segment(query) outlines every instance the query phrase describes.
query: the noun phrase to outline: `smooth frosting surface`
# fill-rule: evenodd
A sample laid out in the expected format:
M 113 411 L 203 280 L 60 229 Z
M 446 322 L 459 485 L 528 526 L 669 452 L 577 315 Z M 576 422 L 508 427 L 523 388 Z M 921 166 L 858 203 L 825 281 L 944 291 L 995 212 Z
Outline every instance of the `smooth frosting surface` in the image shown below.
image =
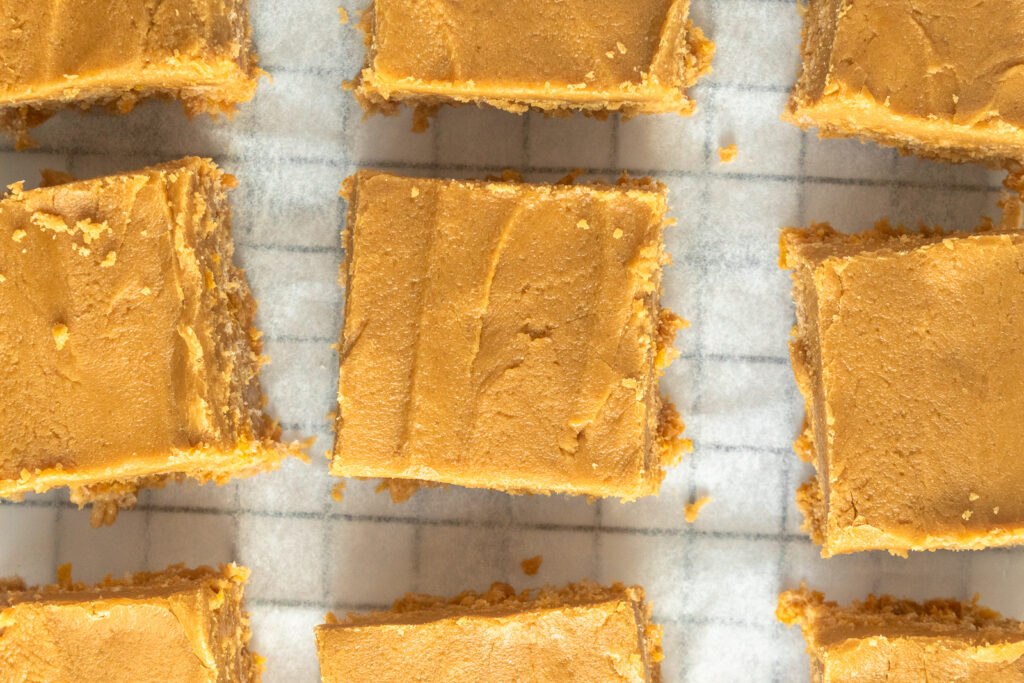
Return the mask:
M 137 683 L 174 681 L 184 683 L 235 683 L 259 680 L 259 666 L 247 648 L 250 637 L 249 620 L 240 603 L 248 570 L 231 565 L 218 572 L 208 568 L 189 570 L 174 568 L 162 573 L 135 575 L 127 580 L 90 586 L 74 585 L 39 587 L 0 594 L 0 681 L 74 681 L 78 683 Z
M 877 548 L 903 554 L 909 549 L 970 548 L 1021 543 L 1024 506 L 1018 484 L 1024 477 L 1024 325 L 1024 232 L 1012 231 L 920 235 L 882 228 L 855 236 L 841 235 L 823 224 L 807 230 L 786 230 L 782 237 L 782 266 L 793 269 L 799 323 L 791 346 L 795 375 L 807 402 L 808 424 L 797 449 L 816 464 L 818 478 L 802 490 L 801 499 L 812 535 L 822 544 L 825 555 Z
M 971 681 L 1009 683 L 1024 680 L 1024 625 L 978 605 L 950 600 L 933 600 L 922 604 L 885 596 L 843 606 L 825 601 L 822 594 L 802 588 L 798 591 L 787 591 L 780 596 L 777 616 L 784 624 L 801 626 L 811 661 L 812 680 L 816 683 L 867 683 L 882 680 L 898 683 L 917 683 L 921 681 Z
M 73 486 L 80 501 L 97 496 L 81 487 L 110 485 L 113 497 L 130 494 L 135 478 L 186 473 L 204 480 L 266 469 L 285 453 L 276 451 L 277 426 L 263 414 L 258 376 L 260 344 L 252 326 L 255 305 L 241 271 L 233 266 L 227 190 L 237 182 L 207 160 L 191 158 L 140 171 L 23 192 L 17 184 L 0 204 L 0 330 L 0 496 L 60 486 Z
M 965 159 L 978 157 L 1024 159 L 1024 3 L 1020 0 L 977 0 L 973 2 L 950 2 L 946 0 L 814 0 L 809 5 L 804 36 L 804 71 L 790 101 L 789 116 L 800 125 L 819 125 L 824 135 L 866 135 L 886 144 L 896 144 L 918 153 Z
M 324 683 L 385 683 L 414 680 L 445 681 L 541 682 L 548 681 L 619 683 L 643 683 L 660 680 L 660 628 L 649 623 L 649 610 L 640 587 L 603 588 L 592 584 L 575 584 L 560 590 L 513 596 L 495 586 L 488 595 L 464 594 L 450 601 L 417 595 L 398 603 L 394 612 L 351 617 L 346 622 L 318 626 L 316 636 Z
M 563 492 L 632 498 L 655 492 L 679 444 L 673 440 L 681 427 L 673 407 L 663 403 L 658 388 L 659 369 L 671 358 L 671 339 L 681 322 L 660 308 L 665 192 L 661 185 L 583 186 L 417 179 L 363 171 L 349 182 L 350 212 L 346 234 L 346 313 L 341 345 L 340 406 L 332 473 L 339 476 L 372 476 L 442 482 L 515 491 Z
M 18 0 L 0 0 L 0 126 L 22 136 L 22 144 L 28 143 L 24 129 L 39 122 L 64 105 L 111 104 L 126 112 L 140 99 L 156 95 L 169 95 L 182 99 L 188 112 L 231 112 L 235 104 L 252 98 L 259 73 L 250 40 L 246 0 L 64 0 L 55 3 Z
M 540 0 L 495 3 L 484 0 L 440 0 L 428 4 L 414 0 L 376 0 L 365 20 L 370 38 L 369 62 L 357 81 L 357 95 L 370 107 L 383 107 L 401 100 L 428 106 L 446 101 L 483 102 L 515 112 L 532 106 L 544 109 L 572 108 L 655 112 L 672 111 L 688 114 L 694 109 L 684 90 L 709 69 L 713 47 L 687 19 L 689 0 L 566 0 L 559 2 Z

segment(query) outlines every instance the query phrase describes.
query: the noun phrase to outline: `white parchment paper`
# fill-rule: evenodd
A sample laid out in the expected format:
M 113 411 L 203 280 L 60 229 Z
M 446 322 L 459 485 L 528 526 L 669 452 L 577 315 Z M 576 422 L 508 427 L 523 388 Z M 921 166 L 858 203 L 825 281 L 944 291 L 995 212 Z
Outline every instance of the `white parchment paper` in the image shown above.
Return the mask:
M 362 39 L 353 24 L 338 24 L 337 0 L 252 0 L 253 24 L 263 66 L 274 76 L 232 121 L 187 120 L 176 103 L 147 103 L 126 117 L 65 112 L 35 131 L 41 147 L 21 153 L 0 142 L 0 183 L 37 182 L 39 168 L 65 169 L 81 177 L 132 169 L 190 154 L 211 156 L 242 182 L 232 195 L 238 254 L 260 303 L 259 322 L 272 363 L 264 372 L 270 407 L 292 437 L 317 436 L 312 466 L 292 461 L 280 471 L 218 488 L 191 485 L 144 493 L 136 510 L 122 513 L 114 527 L 95 531 L 62 492 L 32 497 L 22 504 L 0 503 L 0 576 L 19 573 L 29 582 L 53 582 L 57 564 L 72 561 L 76 578 L 87 580 L 178 563 L 243 562 L 254 571 L 248 593 L 257 651 L 267 657 L 269 683 L 319 680 L 312 629 L 327 612 L 385 607 L 406 591 L 451 594 L 505 580 L 520 588 L 589 578 L 643 584 L 665 629 L 666 681 L 799 681 L 808 678 L 802 638 L 774 622 L 776 593 L 803 580 L 844 602 L 878 590 L 915 598 L 972 596 L 1012 616 L 1024 617 L 1024 593 L 1018 589 L 1024 551 L 938 552 L 901 559 L 874 552 L 824 561 L 800 529 L 793 491 L 809 472 L 790 450 L 803 411 L 785 349 L 793 317 L 788 275 L 777 270 L 777 229 L 824 219 L 847 231 L 866 229 L 881 217 L 970 229 L 984 213 L 996 218 L 999 178 L 986 170 L 900 158 L 892 151 L 849 141 L 820 141 L 778 120 L 797 69 L 800 20 L 794 0 L 694 0 L 693 18 L 718 45 L 713 75 L 693 91 L 701 107 L 695 117 L 659 116 L 631 120 L 551 119 L 470 108 L 444 109 L 426 134 L 413 134 L 409 115 L 367 120 L 341 82 L 355 75 L 363 60 Z M 478 177 L 512 166 L 533 180 L 551 180 L 578 166 L 610 180 L 622 171 L 654 175 L 669 186 L 676 225 L 666 237 L 675 262 L 665 275 L 665 303 L 693 323 L 677 340 L 683 355 L 665 375 L 662 384 L 683 412 L 696 451 L 668 476 L 660 497 L 627 504 L 449 489 L 424 491 L 402 506 L 373 493 L 374 483 L 349 483 L 343 502 L 333 502 L 323 453 L 331 444 L 327 414 L 334 409 L 338 361 L 332 346 L 340 329 L 343 294 L 336 284 L 345 203 L 336 196 L 342 180 L 360 166 L 424 175 Z M 684 504 L 705 493 L 713 498 L 693 525 L 683 521 Z M 525 577 L 518 562 L 539 553 L 545 559 L 537 576 Z M 717 148 L 735 142 L 740 150 L 736 163 L 720 165 Z M 354 19 L 364 0 L 343 0 Z

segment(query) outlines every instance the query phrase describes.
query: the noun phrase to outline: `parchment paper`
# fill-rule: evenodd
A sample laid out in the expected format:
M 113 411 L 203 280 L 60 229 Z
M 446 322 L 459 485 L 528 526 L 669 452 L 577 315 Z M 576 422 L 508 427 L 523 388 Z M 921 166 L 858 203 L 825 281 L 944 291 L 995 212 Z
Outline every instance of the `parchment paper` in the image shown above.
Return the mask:
M 253 22 L 262 64 L 273 76 L 232 121 L 187 120 L 176 103 L 148 103 L 126 117 L 65 112 L 35 131 L 41 147 L 16 154 L 6 141 L 0 149 L 0 183 L 38 183 L 38 169 L 53 168 L 88 177 L 194 154 L 211 156 L 242 183 L 232 194 L 237 252 L 260 303 L 259 323 L 272 364 L 263 373 L 270 406 L 293 438 L 316 436 L 313 465 L 291 462 L 278 472 L 219 487 L 176 486 L 148 493 L 111 528 L 91 530 L 88 515 L 68 504 L 65 492 L 30 497 L 23 504 L 0 503 L 0 576 L 18 573 L 30 582 L 52 582 L 57 564 L 72 561 L 76 578 L 86 580 L 168 565 L 239 561 L 253 570 L 248 599 L 255 627 L 255 649 L 268 658 L 268 683 L 319 680 L 312 630 L 328 610 L 383 608 L 407 591 L 451 594 L 505 580 L 520 588 L 589 578 L 643 584 L 665 629 L 666 681 L 799 681 L 808 679 L 802 638 L 774 620 L 776 594 L 804 579 L 842 601 L 880 590 L 914 598 L 972 596 L 1014 617 L 1024 617 L 1024 592 L 1018 590 L 1024 551 L 938 552 L 901 559 L 874 552 L 824 561 L 800 529 L 793 492 L 809 471 L 790 450 L 803 411 L 785 349 L 793 317 L 788 275 L 777 269 L 777 230 L 827 219 L 844 231 L 866 229 L 881 217 L 970 229 L 984 213 L 996 218 L 999 178 L 986 170 L 900 158 L 891 150 L 849 141 L 820 141 L 778 120 L 797 69 L 800 20 L 793 0 L 695 0 L 691 14 L 718 45 L 713 75 L 693 91 L 701 109 L 694 117 L 660 116 L 630 120 L 550 119 L 466 107 L 443 110 L 426 134 L 412 134 L 410 115 L 367 120 L 341 82 L 355 75 L 363 60 L 362 41 L 353 21 L 364 0 L 344 0 L 352 22 L 339 25 L 337 0 L 252 0 Z M 660 497 L 627 504 L 449 489 L 422 491 L 403 506 L 373 493 L 374 483 L 349 482 L 343 502 L 333 502 L 323 452 L 332 445 L 327 414 L 336 406 L 337 358 L 333 348 L 341 323 L 343 293 L 336 284 L 345 206 L 337 193 L 343 179 L 360 166 L 424 175 L 478 177 L 512 166 L 532 180 L 552 180 L 579 166 L 609 180 L 623 171 L 654 175 L 669 186 L 676 225 L 666 236 L 675 263 L 666 273 L 664 302 L 693 323 L 677 340 L 683 354 L 661 381 L 686 418 L 696 451 L 668 476 Z M 704 494 L 713 497 L 694 524 L 684 522 L 683 505 Z M 545 559 L 537 576 L 524 576 L 519 561 L 540 554 Z M 716 149 L 736 142 L 738 161 L 720 165 Z

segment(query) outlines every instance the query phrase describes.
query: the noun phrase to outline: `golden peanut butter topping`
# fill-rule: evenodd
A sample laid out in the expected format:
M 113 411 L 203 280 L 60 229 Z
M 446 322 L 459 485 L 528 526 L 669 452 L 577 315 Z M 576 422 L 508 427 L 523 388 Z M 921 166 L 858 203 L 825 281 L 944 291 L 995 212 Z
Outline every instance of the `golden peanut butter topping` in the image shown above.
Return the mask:
M 358 80 L 357 95 L 369 106 L 381 106 L 403 100 L 428 106 L 445 102 L 483 102 L 512 111 L 522 111 L 531 106 L 547 109 L 567 108 L 692 113 L 693 107 L 684 90 L 709 69 L 713 47 L 687 19 L 689 0 L 567 0 L 560 2 L 537 0 L 495 3 L 478 0 L 423 3 L 412 0 L 376 0 L 364 20 L 371 41 L 367 67 Z
M 0 592 L 0 679 L 7 681 L 75 681 L 81 683 L 139 683 L 173 681 L 184 683 L 237 683 L 255 680 L 258 665 L 247 648 L 250 637 L 249 621 L 241 602 L 247 570 L 231 565 L 218 572 L 208 568 L 189 570 L 173 568 L 161 573 L 135 575 L 124 581 L 110 581 L 94 586 L 69 584 Z
M 387 683 L 412 680 L 464 682 L 475 681 L 552 681 L 608 683 L 643 683 L 660 680 L 660 628 L 649 623 L 650 610 L 639 587 L 602 588 L 593 584 L 575 584 L 557 591 L 545 590 L 538 594 L 508 595 L 512 590 L 499 584 L 482 597 L 470 592 L 448 601 L 420 596 L 399 602 L 393 612 L 380 612 L 318 627 L 316 636 L 324 683 Z
M 235 103 L 252 99 L 259 72 L 251 45 L 248 17 L 245 0 L 129 0 L 96 3 L 90 0 L 63 0 L 59 3 L 1 0 L 0 5 L 0 127 L 20 134 L 64 105 L 114 104 L 125 112 L 138 100 L 160 94 L 181 98 L 189 112 L 231 112 Z
M 279 457 L 259 452 L 278 430 L 264 414 L 258 381 L 259 345 L 250 329 L 255 306 L 241 272 L 233 266 L 227 191 L 236 182 L 208 161 L 192 158 L 136 172 L 27 191 L 19 183 L 0 204 L 0 352 L 0 496 L 60 486 L 82 487 L 162 474 L 185 473 L 202 479 L 265 466 Z
M 807 403 L 809 423 L 800 447 L 816 464 L 818 480 L 801 494 L 811 528 L 825 555 L 871 549 L 904 553 L 909 549 L 970 548 L 1020 543 L 1024 538 L 1024 502 L 1016 483 L 1024 478 L 1024 426 L 1019 415 L 1024 392 L 1024 234 L 1017 230 L 923 235 L 883 227 L 857 236 L 840 235 L 823 224 L 809 229 L 783 231 L 783 266 L 793 269 L 799 322 L 791 348 L 796 376 Z
M 797 591 L 787 591 L 780 595 L 777 617 L 786 625 L 800 625 L 806 640 L 813 680 L 823 683 L 848 683 L 852 681 L 890 681 L 894 683 L 917 683 L 921 681 L 996 681 L 1007 683 L 1024 681 L 1024 625 L 978 605 L 950 600 L 933 600 L 922 603 L 882 596 L 844 606 L 825 601 L 822 594 L 802 588 Z
M 650 183 L 615 186 L 532 185 L 523 183 L 432 180 L 361 171 L 349 183 L 350 212 L 346 234 L 346 311 L 341 343 L 340 408 L 332 474 L 412 479 L 508 490 L 553 491 L 633 498 L 656 491 L 672 453 L 677 419 L 658 391 L 659 366 L 666 364 L 678 319 L 660 309 L 661 267 L 667 260 L 662 241 L 666 205 L 664 187 Z
M 919 151 L 964 157 L 1001 156 L 1024 159 L 1024 3 L 1019 0 L 978 0 L 974 2 L 950 2 L 946 0 L 817 0 L 808 7 L 804 41 L 804 70 L 789 109 L 798 121 L 819 125 L 829 134 L 873 134 L 887 144 L 897 144 Z

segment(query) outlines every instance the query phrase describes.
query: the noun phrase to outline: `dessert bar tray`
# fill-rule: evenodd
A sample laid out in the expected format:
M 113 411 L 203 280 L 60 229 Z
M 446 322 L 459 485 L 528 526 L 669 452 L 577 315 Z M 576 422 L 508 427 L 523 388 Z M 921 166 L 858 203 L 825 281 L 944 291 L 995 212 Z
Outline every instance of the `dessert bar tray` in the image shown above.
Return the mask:
M 280 471 L 220 486 L 189 484 L 141 493 L 136 509 L 121 512 L 115 525 L 95 530 L 62 490 L 0 505 L 0 576 L 18 574 L 31 584 L 54 582 L 54 567 L 71 562 L 76 580 L 91 582 L 110 574 L 235 561 L 252 569 L 246 602 L 253 615 L 254 649 L 266 658 L 265 682 L 318 681 L 313 629 L 330 611 L 385 609 L 406 591 L 450 595 L 504 581 L 519 589 L 588 579 L 643 585 L 665 632 L 663 670 L 666 681 L 797 681 L 808 677 L 803 639 L 775 621 L 777 594 L 804 581 L 842 603 L 879 591 L 913 599 L 979 597 L 1009 617 L 1024 618 L 1024 595 L 1016 587 L 1024 565 L 1024 549 L 914 554 L 907 560 L 877 552 L 823 559 L 801 528 L 794 490 L 811 472 L 791 451 L 804 409 L 790 367 L 786 343 L 794 321 L 789 275 L 778 268 L 778 229 L 823 220 L 846 232 L 867 229 L 881 218 L 970 230 L 985 215 L 997 220 L 1001 176 L 975 165 L 953 166 L 899 156 L 895 151 L 852 141 L 822 141 L 779 119 L 798 68 L 800 18 L 795 0 L 693 0 L 692 18 L 717 45 L 712 74 L 690 91 L 699 108 L 691 119 L 671 114 L 622 119 L 550 118 L 467 107 L 442 109 L 425 133 L 414 133 L 411 113 L 367 118 L 342 83 L 356 75 L 364 59 L 363 39 L 355 23 L 365 0 L 340 0 L 348 20 L 339 22 L 338 0 L 251 1 L 252 19 L 261 65 L 271 76 L 232 121 L 187 120 L 178 103 L 149 102 L 126 117 L 62 113 L 33 132 L 40 146 L 21 152 L 0 141 L 0 186 L 24 179 L 33 188 L 43 168 L 87 178 L 195 155 L 211 157 L 241 184 L 231 195 L 236 252 L 260 305 L 256 324 L 265 334 L 264 388 L 289 440 L 316 437 L 310 465 L 291 458 Z M 665 233 L 673 264 L 665 270 L 664 304 L 692 323 L 676 337 L 680 356 L 662 378 L 662 389 L 679 407 L 695 450 L 668 474 L 659 497 L 628 503 L 444 488 L 425 489 L 397 505 L 371 481 L 350 481 L 335 501 L 325 453 L 331 446 L 338 374 L 336 345 L 345 295 L 337 283 L 346 204 L 338 195 L 343 179 L 361 168 L 435 177 L 480 178 L 514 168 L 528 180 L 553 181 L 581 167 L 581 180 L 613 180 L 623 173 L 652 176 L 667 185 L 674 226 Z M 705 495 L 711 498 L 693 523 L 686 522 L 684 507 Z M 539 554 L 543 560 L 536 575 L 525 575 L 520 563 Z M 737 161 L 720 164 L 718 149 L 736 143 Z

